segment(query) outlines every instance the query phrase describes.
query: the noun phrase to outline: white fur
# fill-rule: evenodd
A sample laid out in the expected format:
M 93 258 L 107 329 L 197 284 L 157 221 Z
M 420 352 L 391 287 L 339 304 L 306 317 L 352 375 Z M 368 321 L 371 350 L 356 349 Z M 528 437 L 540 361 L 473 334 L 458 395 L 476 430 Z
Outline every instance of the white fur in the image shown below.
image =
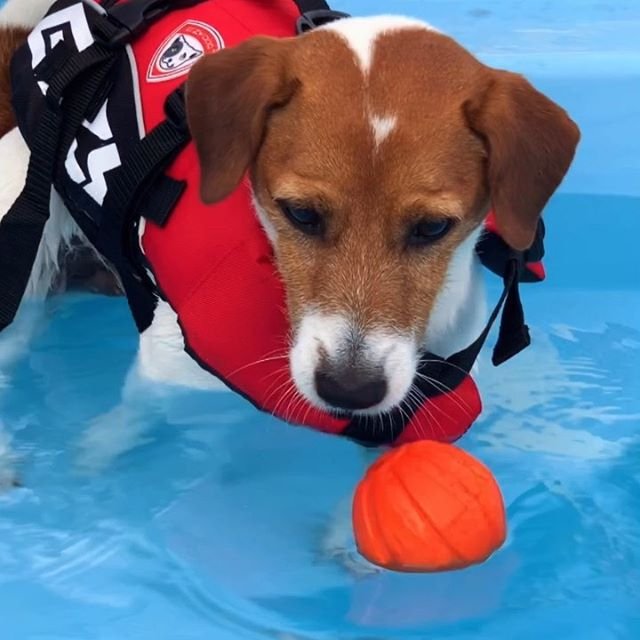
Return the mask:
M 430 316 L 424 342 L 425 348 L 433 353 L 446 358 L 467 346 L 478 337 L 482 330 L 486 316 L 486 299 L 482 267 L 475 251 L 475 247 L 481 234 L 481 229 L 477 229 L 456 250 L 449 264 L 444 284 L 437 297 Z
M 310 311 L 304 315 L 298 328 L 290 355 L 290 368 L 293 379 L 298 389 L 306 398 L 319 407 L 326 407 L 326 403 L 318 396 L 315 386 L 315 373 L 320 360 L 320 349 L 323 349 L 329 358 L 336 357 L 344 336 L 348 336 L 349 324 L 347 319 L 339 315 L 330 315 L 314 311 Z
M 363 362 L 372 367 L 383 366 L 388 386 L 387 395 L 380 404 L 360 413 L 371 414 L 387 411 L 401 402 L 408 393 L 414 378 L 418 360 L 418 347 L 424 347 L 429 351 L 445 358 L 469 345 L 482 331 L 486 313 L 486 306 L 481 266 L 475 252 L 475 246 L 481 233 L 479 229 L 458 247 L 449 265 L 444 285 L 436 299 L 429 321 L 423 344 L 419 345 L 409 336 L 387 330 L 372 331 L 365 337 L 362 356 Z M 313 403 L 322 408 L 326 408 L 326 404 L 318 395 L 315 388 L 315 375 L 320 359 L 320 350 L 324 351 L 329 359 L 339 358 L 339 354 L 347 345 L 355 329 L 346 317 L 335 314 L 324 314 L 315 310 L 311 310 L 304 315 L 298 328 L 290 354 L 290 365 L 293 378 L 299 390 Z
M 403 401 L 412 385 L 417 364 L 417 356 L 415 342 L 411 337 L 389 331 L 375 331 L 368 335 L 365 344 L 365 358 L 374 365 L 382 364 L 387 382 L 387 393 L 383 401 L 378 405 L 360 413 L 373 414 L 389 411 Z
M 294 344 L 290 354 L 290 366 L 293 378 L 299 390 L 313 403 L 321 408 L 328 408 L 326 403 L 318 396 L 315 386 L 315 376 L 322 350 L 330 361 L 340 362 L 341 352 L 349 349 L 349 343 L 356 327 L 344 316 L 311 311 L 304 315 L 295 336 Z M 375 414 L 390 410 L 404 399 L 412 384 L 417 363 L 417 351 L 415 341 L 409 336 L 387 330 L 375 330 L 365 335 L 361 350 L 361 362 L 370 368 L 382 367 L 387 381 L 388 388 L 386 396 L 377 406 L 358 412 L 362 414 Z
M 0 11 L 0 25 L 4 25 L 21 26 L 31 28 L 44 16 L 55 0 L 8 0 Z
M 369 123 L 374 135 L 375 145 L 377 149 L 390 135 L 396 127 L 397 123 L 397 116 L 393 115 L 389 116 L 385 116 L 369 115 Z
M 313 309 L 304 315 L 296 332 L 290 355 L 290 369 L 296 386 L 307 399 L 320 408 L 327 409 L 331 408 L 318 396 L 315 385 L 315 375 L 323 352 L 330 361 L 339 362 L 343 351 L 348 351 L 351 337 L 358 330 L 347 317 L 337 314 L 326 314 Z M 411 337 L 387 330 L 375 330 L 366 335 L 362 346 L 361 359 L 362 363 L 373 368 L 383 367 L 388 386 L 388 391 L 383 401 L 375 407 L 359 412 L 363 414 L 374 414 L 386 411 L 401 402 L 408 392 L 413 380 L 416 366 L 417 348 Z
M 276 246 L 277 236 L 277 232 L 275 227 L 270 220 L 265 210 L 260 206 L 255 197 L 255 195 L 252 195 L 252 203 L 256 214 L 266 235 L 272 246 Z
M 21 191 L 25 180 L 29 156 L 28 149 L 18 130 L 14 129 L 0 139 L 0 220 L 5 215 Z M 59 214 L 58 206 L 54 206 L 55 211 L 45 227 L 44 234 L 27 289 L 28 295 L 32 297 L 43 297 L 49 289 L 57 270 L 57 247 L 63 242 L 67 231 L 67 224 Z M 26 313 L 20 308 L 16 322 L 21 325 L 17 331 L 14 326 L 6 328 L 0 342 L 0 387 L 17 358 L 26 350 L 39 325 L 38 313 Z M 0 26 L 17 26 L 32 28 L 41 19 L 55 0 L 7 0 L 0 10 Z M 0 424 L 0 489 L 11 486 L 15 480 L 14 457 L 10 447 L 10 439 Z
M 431 31 L 438 31 L 426 22 L 407 17 L 390 15 L 382 15 L 380 16 L 349 18 L 332 22 L 322 27 L 322 29 L 335 33 L 341 36 L 352 50 L 364 74 L 368 75 L 374 55 L 376 42 L 381 35 L 402 29 L 423 29 Z
M 5 491 L 9 490 L 17 484 L 17 478 L 15 469 L 16 467 L 17 457 L 11 445 L 11 436 L 4 428 L 0 419 L 0 498 Z
M 177 315 L 170 305 L 164 301 L 159 301 L 151 325 L 141 334 L 136 367 L 141 377 L 156 383 L 170 384 L 203 390 L 225 390 L 226 386 L 214 376 L 200 367 L 186 352 L 184 339 L 178 323 Z
M 81 232 L 73 220 L 56 192 L 52 189 L 51 204 L 51 214 L 46 224 L 38 252 L 26 290 L 27 298 L 43 298 L 49 291 L 59 271 L 58 259 L 61 249 L 70 243 L 74 236 L 82 237 Z M 4 216 L 20 193 L 25 181 L 29 156 L 28 148 L 18 129 L 15 128 L 0 139 L 0 174 L 3 178 L 0 182 L 0 219 Z
M 29 158 L 29 150 L 17 128 L 15 128 L 0 139 L 0 169 L 1 173 L 0 186 L 0 219 L 4 216 L 20 193 L 26 177 Z

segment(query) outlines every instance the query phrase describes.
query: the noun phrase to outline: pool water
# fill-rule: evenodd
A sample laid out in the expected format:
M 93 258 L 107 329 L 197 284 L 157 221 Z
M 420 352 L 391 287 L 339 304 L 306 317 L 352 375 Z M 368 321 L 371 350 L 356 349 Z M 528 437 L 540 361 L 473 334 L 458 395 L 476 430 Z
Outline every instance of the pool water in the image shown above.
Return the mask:
M 535 345 L 499 370 L 483 362 L 479 381 L 487 409 L 460 445 L 487 463 L 500 481 L 508 508 L 509 534 L 505 546 L 482 566 L 450 574 L 414 575 L 351 572 L 321 551 L 329 523 L 364 471 L 366 461 L 356 444 L 284 425 L 256 411 L 235 395 L 191 392 L 159 399 L 158 411 L 135 414 L 118 408 L 123 380 L 135 354 L 136 336 L 124 301 L 75 294 L 50 301 L 33 345 L 7 371 L 0 371 L 0 473 L 14 467 L 22 486 L 0 493 L 0 638 L 10 640 L 179 640 L 446 639 L 537 640 L 545 635 L 571 640 L 629 640 L 640 637 L 640 275 L 636 243 L 640 235 L 640 44 L 640 7 L 637 2 L 543 2 L 399 0 L 388 2 L 345 0 L 335 6 L 359 14 L 392 10 L 424 17 L 457 37 L 490 64 L 525 72 L 537 86 L 563 104 L 582 127 L 583 141 L 574 168 L 548 209 L 548 283 L 523 290 Z M 105 447 L 122 432 L 132 434 L 133 446 L 106 466 L 89 453 L 99 437 Z

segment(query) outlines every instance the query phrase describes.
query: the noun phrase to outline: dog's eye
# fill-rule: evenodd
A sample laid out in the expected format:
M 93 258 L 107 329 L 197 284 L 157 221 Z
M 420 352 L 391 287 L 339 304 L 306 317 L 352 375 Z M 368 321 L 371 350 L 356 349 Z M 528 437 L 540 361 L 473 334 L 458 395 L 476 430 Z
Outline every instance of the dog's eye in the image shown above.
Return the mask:
M 454 224 L 453 220 L 447 219 L 433 221 L 422 221 L 414 225 L 411 230 L 409 235 L 408 242 L 409 246 L 420 247 L 430 244 L 442 238 L 450 231 Z
M 278 203 L 284 214 L 295 227 L 307 235 L 320 235 L 323 230 L 323 219 L 321 213 L 312 207 L 300 206 L 287 202 L 279 201 Z

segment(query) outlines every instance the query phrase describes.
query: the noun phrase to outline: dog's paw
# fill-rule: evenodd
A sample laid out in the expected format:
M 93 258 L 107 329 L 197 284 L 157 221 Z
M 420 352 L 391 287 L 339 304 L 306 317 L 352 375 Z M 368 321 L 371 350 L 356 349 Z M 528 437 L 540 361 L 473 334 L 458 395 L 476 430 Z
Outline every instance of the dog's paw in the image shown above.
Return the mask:
M 9 436 L 0 424 L 0 494 L 4 493 L 10 490 L 21 486 L 16 469 L 16 457 L 12 449 Z
M 0 495 L 4 494 L 14 489 L 20 488 L 23 486 L 14 468 L 5 468 L 0 465 Z
M 322 538 L 322 557 L 330 561 L 336 563 L 356 579 L 362 579 L 380 573 L 381 569 L 369 562 L 358 553 L 353 537 L 351 512 L 352 496 L 341 502 L 332 516 Z
M 13 463 L 4 461 L 0 457 L 0 496 L 12 490 L 23 486 L 16 469 Z
M 78 441 L 77 445 L 76 470 L 83 475 L 91 476 L 100 474 L 112 466 L 119 457 L 134 449 L 144 441 L 144 436 L 149 426 L 147 418 L 138 408 L 123 404 L 115 407 L 111 410 L 93 419 Z
M 382 569 L 367 561 L 357 550 L 355 546 L 351 548 L 337 549 L 330 550 L 330 558 L 335 562 L 353 578 L 358 580 L 370 577 L 381 573 Z

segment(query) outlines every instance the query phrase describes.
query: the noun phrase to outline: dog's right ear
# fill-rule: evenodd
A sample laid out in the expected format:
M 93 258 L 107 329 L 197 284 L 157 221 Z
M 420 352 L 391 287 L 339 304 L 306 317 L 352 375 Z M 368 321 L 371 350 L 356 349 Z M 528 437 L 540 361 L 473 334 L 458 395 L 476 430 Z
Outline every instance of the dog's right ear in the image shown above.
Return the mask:
M 282 39 L 259 36 L 248 40 L 238 46 L 205 56 L 193 66 L 186 84 L 186 104 L 188 124 L 197 150 L 201 172 L 200 194 L 202 199 L 207 205 L 222 200 L 237 187 L 259 150 L 270 110 L 285 104 L 294 93 L 298 81 L 290 76 L 288 62 L 295 39 Z

